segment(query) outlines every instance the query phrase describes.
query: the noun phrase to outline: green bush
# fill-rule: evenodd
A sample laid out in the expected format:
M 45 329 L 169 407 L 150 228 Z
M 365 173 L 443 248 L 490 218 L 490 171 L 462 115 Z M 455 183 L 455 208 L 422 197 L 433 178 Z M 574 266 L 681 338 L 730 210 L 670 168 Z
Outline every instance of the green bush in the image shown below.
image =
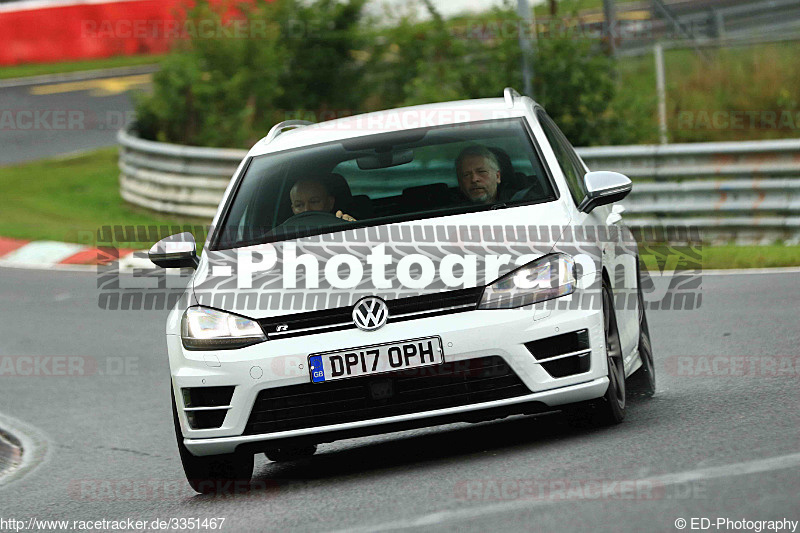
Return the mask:
M 536 100 L 543 105 L 573 145 L 580 146 L 608 144 L 615 135 L 621 136 L 617 131 L 621 127 L 619 114 L 609 104 L 615 96 L 614 61 L 599 51 L 588 41 L 562 37 L 553 37 L 540 40 L 533 56 L 535 73 L 533 86 Z

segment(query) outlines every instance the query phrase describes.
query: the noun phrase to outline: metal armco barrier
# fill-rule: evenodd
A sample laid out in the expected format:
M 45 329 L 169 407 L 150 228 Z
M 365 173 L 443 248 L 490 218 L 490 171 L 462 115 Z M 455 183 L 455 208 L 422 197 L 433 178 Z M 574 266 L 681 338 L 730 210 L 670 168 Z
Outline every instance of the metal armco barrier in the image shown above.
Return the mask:
M 240 162 L 246 154 L 247 150 L 223 149 L 194 147 L 142 140 L 122 130 L 118 133 L 120 180 L 120 190 L 122 198 L 129 202 L 155 211 L 211 219 L 232 176 Z
M 778 240 L 796 243 L 800 240 L 800 139 L 784 140 L 599 147 L 577 149 L 589 168 L 596 170 L 615 170 L 628 176 L 635 182 L 631 194 L 622 203 L 626 209 L 625 222 L 633 228 L 650 228 L 669 225 L 688 225 L 698 227 L 707 242 L 731 241 L 768 243 Z
M 771 242 L 779 239 L 796 244 L 800 239 L 800 139 L 787 140 L 597 147 L 577 149 L 589 168 L 596 170 L 613 170 L 628 175 L 634 182 L 633 192 L 622 203 L 626 209 L 624 221 L 637 230 L 670 226 L 696 225 L 706 241 Z M 118 135 L 120 146 L 120 188 L 122 197 L 128 202 L 160 212 L 211 219 L 233 173 L 247 151 L 241 150 L 191 147 L 143 140 L 121 130 Z

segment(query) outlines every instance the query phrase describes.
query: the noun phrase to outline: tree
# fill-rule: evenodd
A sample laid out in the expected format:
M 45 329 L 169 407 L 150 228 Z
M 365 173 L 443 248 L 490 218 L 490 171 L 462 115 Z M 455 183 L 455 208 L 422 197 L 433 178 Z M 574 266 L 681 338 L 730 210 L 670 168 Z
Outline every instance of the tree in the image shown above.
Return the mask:
M 539 39 L 534 55 L 535 75 L 533 84 L 535 100 L 542 104 L 570 141 L 577 146 L 604 144 L 620 125 L 615 110 L 610 106 L 615 94 L 615 86 L 613 78 L 614 60 L 604 55 L 592 41 L 565 36 Z

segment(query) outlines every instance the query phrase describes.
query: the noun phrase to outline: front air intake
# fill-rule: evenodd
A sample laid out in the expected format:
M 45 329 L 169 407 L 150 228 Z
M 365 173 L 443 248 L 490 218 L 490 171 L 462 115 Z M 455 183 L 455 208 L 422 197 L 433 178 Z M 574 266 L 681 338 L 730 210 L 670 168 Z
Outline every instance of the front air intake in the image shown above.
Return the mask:
M 219 386 L 217 387 L 195 387 L 182 389 L 184 406 L 188 408 L 215 407 L 229 406 L 235 386 Z
M 229 409 L 235 386 L 218 386 L 216 387 L 194 387 L 181 389 L 186 417 L 191 429 L 213 429 L 221 427 Z
M 590 367 L 590 350 L 588 330 L 584 329 L 579 331 L 567 333 L 535 341 L 525 343 L 526 347 L 533 356 L 550 375 L 555 378 L 565 377 L 589 371 Z

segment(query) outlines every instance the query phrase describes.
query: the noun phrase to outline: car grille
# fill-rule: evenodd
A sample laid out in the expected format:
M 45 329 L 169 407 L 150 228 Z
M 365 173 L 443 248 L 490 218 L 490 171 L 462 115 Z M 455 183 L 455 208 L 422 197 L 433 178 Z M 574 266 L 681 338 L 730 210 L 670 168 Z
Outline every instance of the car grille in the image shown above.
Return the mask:
M 473 310 L 476 309 L 484 287 L 473 288 L 385 301 L 389 311 L 388 323 Z M 260 319 L 259 324 L 270 339 L 280 339 L 333 331 L 355 328 L 352 317 L 353 305 L 331 309 Z
M 353 378 L 321 384 L 306 384 L 266 389 L 259 392 L 245 430 L 247 435 L 268 433 L 380 418 L 466 405 L 526 395 L 531 392 L 501 357 L 492 356 L 483 358 L 447 363 L 373 376 Z

